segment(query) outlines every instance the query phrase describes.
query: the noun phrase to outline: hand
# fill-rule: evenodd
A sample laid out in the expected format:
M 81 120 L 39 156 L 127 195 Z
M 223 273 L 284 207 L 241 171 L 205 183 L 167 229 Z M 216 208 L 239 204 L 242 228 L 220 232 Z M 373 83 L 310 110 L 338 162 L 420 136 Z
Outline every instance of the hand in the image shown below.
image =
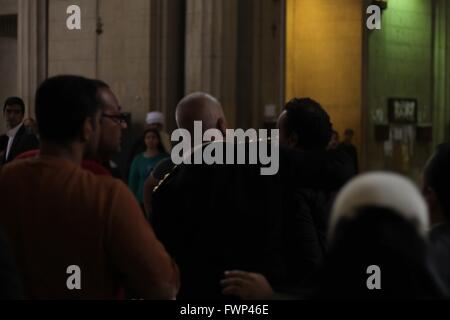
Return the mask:
M 267 300 L 272 299 L 274 294 L 273 290 L 271 286 L 265 277 L 261 274 L 247 272 L 241 271 L 226 271 L 225 274 L 225 279 L 220 282 L 223 287 L 222 293 L 226 295 L 233 295 L 238 297 L 244 300 Z

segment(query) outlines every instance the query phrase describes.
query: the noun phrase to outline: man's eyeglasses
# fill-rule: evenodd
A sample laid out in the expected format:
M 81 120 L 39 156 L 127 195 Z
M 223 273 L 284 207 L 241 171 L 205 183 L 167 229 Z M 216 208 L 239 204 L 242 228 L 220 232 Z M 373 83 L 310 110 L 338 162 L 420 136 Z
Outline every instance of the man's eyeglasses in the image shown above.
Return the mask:
M 102 114 L 102 117 L 110 119 L 114 121 L 115 123 L 120 124 L 127 124 L 127 118 L 125 114 L 121 113 L 122 114 L 112 115 L 106 114 Z

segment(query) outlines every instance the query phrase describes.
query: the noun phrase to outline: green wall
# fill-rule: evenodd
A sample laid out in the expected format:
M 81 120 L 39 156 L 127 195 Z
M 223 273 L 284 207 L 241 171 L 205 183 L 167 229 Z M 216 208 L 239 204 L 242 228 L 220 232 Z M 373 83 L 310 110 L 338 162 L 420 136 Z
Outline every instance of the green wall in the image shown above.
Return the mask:
M 387 9 L 382 12 L 382 30 L 369 31 L 368 38 L 367 108 L 366 136 L 367 169 L 395 169 L 392 158 L 385 156 L 384 143 L 376 143 L 374 137 L 374 121 L 371 115 L 377 109 L 383 110 L 385 120 L 387 123 L 387 100 L 391 97 L 417 98 L 419 105 L 419 122 L 428 123 L 432 122 L 433 83 L 433 0 L 389 0 Z M 409 169 L 407 173 L 416 179 L 430 151 L 430 144 L 416 144 L 411 149 L 412 153 Z

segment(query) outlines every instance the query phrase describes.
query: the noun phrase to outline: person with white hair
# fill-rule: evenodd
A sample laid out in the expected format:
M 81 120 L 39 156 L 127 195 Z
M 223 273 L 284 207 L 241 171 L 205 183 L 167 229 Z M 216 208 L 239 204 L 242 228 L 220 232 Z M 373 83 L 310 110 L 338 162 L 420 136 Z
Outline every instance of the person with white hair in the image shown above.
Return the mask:
M 337 196 L 330 218 L 329 241 L 330 249 L 323 269 L 320 275 L 320 288 L 316 297 L 328 299 L 421 299 L 444 298 L 445 289 L 440 282 L 428 257 L 426 238 L 429 227 L 429 217 L 427 205 L 418 188 L 406 178 L 396 174 L 379 172 L 361 175 L 350 182 Z
M 396 174 L 382 172 L 365 174 L 354 179 L 343 188 L 337 197 L 331 213 L 329 233 L 329 249 L 324 265 L 316 275 L 320 288 L 301 297 L 287 296 L 275 292 L 264 276 L 260 274 L 238 271 L 231 271 L 222 283 L 227 291 L 247 300 L 286 299 L 420 299 L 444 298 L 447 294 L 446 288 L 437 275 L 435 268 L 428 256 L 426 236 L 430 227 L 428 209 L 424 199 L 415 185 L 406 178 Z
M 194 121 L 201 121 L 203 125 L 203 130 L 212 129 L 219 129 L 224 135 L 227 128 L 224 112 L 222 106 L 218 100 L 209 94 L 202 92 L 194 92 L 183 98 L 177 105 L 175 118 L 177 123 L 178 128 L 187 129 L 194 136 Z M 167 158 L 159 163 L 152 172 L 148 178 L 144 186 L 143 197 L 144 207 L 147 214 L 151 219 L 152 213 L 152 208 L 151 203 L 153 191 L 158 184 L 172 171 L 175 166 L 171 158 Z M 158 112 L 152 112 L 147 115 L 147 124 L 151 129 L 161 130 L 164 126 L 164 118 L 162 113 Z M 160 135 L 164 146 L 167 152 L 171 153 L 171 148 L 167 148 L 164 142 L 165 138 L 163 134 Z

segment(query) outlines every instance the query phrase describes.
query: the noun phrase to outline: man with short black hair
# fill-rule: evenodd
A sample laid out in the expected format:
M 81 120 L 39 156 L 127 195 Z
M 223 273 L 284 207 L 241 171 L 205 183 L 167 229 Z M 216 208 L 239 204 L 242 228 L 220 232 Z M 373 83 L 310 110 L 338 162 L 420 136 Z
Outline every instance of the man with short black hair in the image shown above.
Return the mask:
M 6 100 L 3 109 L 3 113 L 7 123 L 7 126 L 9 130 L 6 135 L 0 137 L 0 141 L 4 141 L 0 145 L 0 165 L 10 162 L 18 155 L 24 152 L 38 148 L 39 143 L 38 139 L 33 133 L 29 132 L 23 124 L 25 113 L 25 105 L 22 99 L 18 97 L 11 97 Z
M 82 159 L 87 154 L 96 154 L 100 136 L 100 126 L 101 108 L 95 83 L 85 78 L 73 76 L 61 76 L 47 79 L 39 88 L 36 95 L 36 117 L 42 142 L 39 157 L 32 159 L 14 162 L 0 168 L 0 201 L 1 205 L 0 224 L 4 229 L 12 245 L 24 286 L 26 297 L 33 299 L 116 299 L 119 289 L 126 288 L 138 298 L 151 299 L 173 299 L 178 291 L 178 270 L 144 218 L 134 197 L 123 183 L 109 176 L 97 176 L 81 168 Z M 79 270 L 79 288 L 70 286 L 73 273 L 69 270 Z
M 283 251 L 286 261 L 288 279 L 287 284 L 279 286 L 267 281 L 266 276 L 256 273 L 231 270 L 226 275 L 226 279 L 221 283 L 225 287 L 224 291 L 244 299 L 253 299 L 257 300 L 271 298 L 285 298 L 289 297 L 302 298 L 308 297 L 318 284 L 317 273 L 327 249 L 327 234 L 329 215 L 333 198 L 336 193 L 355 173 L 351 159 L 347 154 L 338 150 L 327 150 L 332 136 L 332 124 L 329 116 L 325 110 L 318 102 L 308 98 L 295 98 L 288 102 L 278 121 L 278 127 L 280 131 L 280 176 L 286 193 L 284 201 L 285 207 L 283 211 L 283 228 L 284 244 Z M 271 286 L 278 292 L 274 295 Z M 301 247 L 303 252 L 299 255 Z
M 333 128 L 329 115 L 320 103 L 310 98 L 294 98 L 285 105 L 285 111 L 279 116 L 278 126 L 280 133 L 280 145 L 291 150 L 291 154 L 287 153 L 286 158 L 292 162 L 297 160 L 298 164 L 293 166 L 291 170 L 285 168 L 284 173 L 293 177 L 285 180 L 292 184 L 290 189 L 293 193 L 295 200 L 292 204 L 292 210 L 287 210 L 285 226 L 292 231 L 284 233 L 290 236 L 285 243 L 298 243 L 305 240 L 305 236 L 301 228 L 302 224 L 297 222 L 312 219 L 316 233 L 310 235 L 308 239 L 312 247 L 319 245 L 319 250 L 314 250 L 317 254 L 314 265 L 316 271 L 327 249 L 327 235 L 329 215 L 333 198 L 342 185 L 354 175 L 353 164 L 348 155 L 338 150 L 327 150 L 332 136 Z M 294 245 L 287 256 L 297 259 Z M 291 274 L 296 275 L 300 279 L 305 280 L 305 276 L 292 269 Z M 283 175 L 283 163 L 280 163 L 280 171 Z M 313 286 L 316 284 L 312 283 L 307 285 Z
M 323 150 L 327 148 L 331 139 L 332 133 L 332 125 L 329 116 L 319 103 L 309 98 L 304 98 L 300 99 L 296 98 L 287 103 L 284 111 L 279 118 L 280 140 L 280 145 L 303 150 Z
M 100 124 L 101 128 L 99 144 L 97 154 L 90 156 L 112 174 L 114 178 L 123 179 L 122 174 L 116 163 L 112 159 L 122 150 L 122 139 L 123 131 L 128 128 L 126 117 L 123 113 L 120 105 L 116 96 L 109 86 L 109 85 L 104 82 L 96 79 L 94 82 L 97 88 L 97 94 L 101 107 L 101 113 Z

